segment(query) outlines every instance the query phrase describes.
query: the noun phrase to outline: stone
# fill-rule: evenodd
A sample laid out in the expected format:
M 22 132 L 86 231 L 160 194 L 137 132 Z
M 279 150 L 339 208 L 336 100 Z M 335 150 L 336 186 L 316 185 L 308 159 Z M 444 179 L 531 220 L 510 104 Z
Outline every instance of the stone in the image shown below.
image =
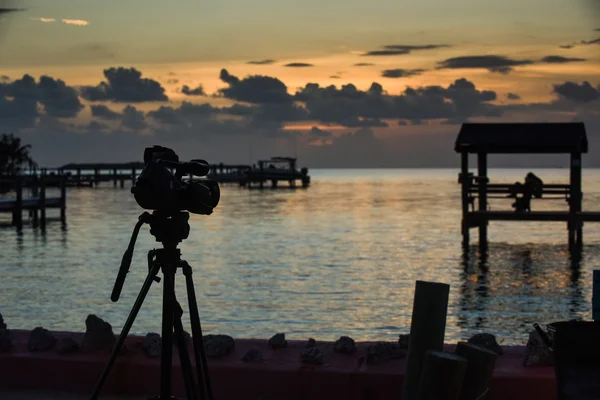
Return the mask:
M 7 326 L 4 321 L 3 318 L 2 314 L 0 312 L 0 330 L 6 330 L 7 328 Z
M 268 346 L 273 349 L 275 349 L 286 348 L 288 344 L 285 338 L 285 333 L 278 333 L 274 335 L 274 336 L 270 338 L 268 342 Z
M 262 353 L 259 349 L 255 348 L 250 348 L 243 357 L 241 361 L 248 362 L 258 362 L 262 361 Z
M 46 351 L 51 349 L 55 346 L 57 341 L 55 337 L 46 329 L 42 327 L 37 327 L 30 333 L 28 341 L 27 348 L 30 352 L 42 351 Z
M 347 336 L 341 336 L 334 344 L 334 351 L 338 353 L 342 353 L 349 354 L 355 353 L 357 348 L 356 347 L 355 341 L 351 338 Z
M 530 332 L 528 341 L 526 346 L 525 355 L 523 362 L 523 365 L 527 367 L 532 366 L 554 366 L 554 359 L 553 354 L 536 330 Z
M 403 348 L 402 350 L 399 345 L 395 343 L 381 342 L 377 342 L 376 344 L 372 345 L 367 348 L 367 354 L 366 361 L 368 365 L 377 365 L 385 363 L 393 359 L 398 359 L 402 358 L 406 356 L 406 352 Z
M 142 348 L 147 355 L 151 357 L 160 357 L 161 353 L 162 340 L 160 335 L 156 333 L 148 333 L 144 339 L 142 343 Z
M 410 334 L 401 334 L 399 335 L 398 344 L 400 349 L 404 349 L 405 350 L 409 348 L 410 338 Z
M 225 356 L 231 353 L 235 347 L 235 341 L 231 336 L 219 334 L 215 335 L 210 334 L 203 337 L 205 350 L 207 357 L 216 358 L 220 358 Z
M 316 347 L 316 340 L 313 338 L 309 338 L 307 343 L 305 347 L 307 348 L 311 348 Z
M 0 329 L 0 353 L 7 353 L 11 351 L 14 346 L 12 342 L 12 333 L 10 330 L 6 329 Z
M 83 352 L 93 351 L 104 348 L 113 346 L 116 341 L 111 325 L 95 315 L 91 314 L 86 319 L 86 331 L 82 343 L 81 348 Z
M 62 355 L 71 354 L 79 352 L 80 348 L 79 344 L 71 337 L 62 338 L 57 341 L 56 346 L 56 352 Z
M 497 343 L 496 338 L 493 334 L 485 333 L 479 333 L 472 336 L 469 340 L 468 338 L 468 343 L 482 347 L 487 349 L 499 355 L 503 355 L 503 350 L 501 346 Z
M 314 347 L 303 350 L 300 354 L 300 359 L 302 363 L 317 365 L 322 365 L 324 361 L 324 354 L 319 348 Z

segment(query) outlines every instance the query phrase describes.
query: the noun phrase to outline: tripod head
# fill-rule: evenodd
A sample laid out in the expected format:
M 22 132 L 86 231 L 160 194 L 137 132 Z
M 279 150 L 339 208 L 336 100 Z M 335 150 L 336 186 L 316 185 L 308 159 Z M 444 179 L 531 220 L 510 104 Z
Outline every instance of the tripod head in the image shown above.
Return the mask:
M 136 240 L 142 225 L 146 223 L 150 225 L 150 233 L 155 237 L 157 242 L 161 242 L 165 249 L 173 250 L 177 248 L 178 243 L 188 238 L 190 229 L 189 222 L 189 213 L 181 211 L 173 213 L 156 210 L 152 214 L 145 212 L 140 215 L 135 227 L 128 247 L 124 254 L 111 296 L 111 300 L 114 302 L 118 301 L 126 276 L 129 271 L 131 263 Z

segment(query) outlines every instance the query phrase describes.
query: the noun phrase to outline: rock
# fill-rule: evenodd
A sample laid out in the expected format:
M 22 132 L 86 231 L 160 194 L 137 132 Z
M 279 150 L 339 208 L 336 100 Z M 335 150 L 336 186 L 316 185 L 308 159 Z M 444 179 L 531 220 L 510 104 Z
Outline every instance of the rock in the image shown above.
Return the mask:
M 355 352 L 356 350 L 356 346 L 355 341 L 351 338 L 347 336 L 342 336 L 335 342 L 334 347 L 334 351 L 338 353 L 342 353 L 351 354 Z
M 273 349 L 286 348 L 288 344 L 285 338 L 285 333 L 278 333 L 276 334 L 268 340 L 268 346 Z
M 316 340 L 312 338 L 309 338 L 307 343 L 305 347 L 308 348 L 312 348 L 316 346 Z
M 13 347 L 12 338 L 12 332 L 7 329 L 0 329 L 0 353 L 6 353 L 11 351 Z
M 410 334 L 401 334 L 399 335 L 398 344 L 400 349 L 404 349 L 405 350 L 409 348 L 410 338 Z
M 313 347 L 303 350 L 300 354 L 300 359 L 302 363 L 312 364 L 317 365 L 322 365 L 324 361 L 324 355 L 322 351 L 317 348 Z
M 86 352 L 96 350 L 107 347 L 112 347 L 116 340 L 111 325 L 100 318 L 90 313 L 86 319 L 86 331 L 82 342 L 81 349 Z
M 55 337 L 46 329 L 42 327 L 37 327 L 30 333 L 27 346 L 28 350 L 32 352 L 39 351 L 46 351 L 52 349 L 55 345 L 57 341 Z
M 493 334 L 485 333 L 478 333 L 471 337 L 468 341 L 469 344 L 477 345 L 481 347 L 485 348 L 499 355 L 503 355 L 503 350 L 501 346 L 497 343 L 496 338 Z
M 526 347 L 525 356 L 523 362 L 524 366 L 538 366 L 542 365 L 549 366 L 554 366 L 554 358 L 552 353 L 539 334 L 536 330 L 530 332 L 528 341 Z
M 225 335 L 214 335 L 210 334 L 203 337 L 204 345 L 207 357 L 218 358 L 224 357 L 230 353 L 235 348 L 235 344 L 234 340 L 231 336 Z
M 56 344 L 56 353 L 63 355 L 67 354 L 71 354 L 79 352 L 80 348 L 79 344 L 71 337 L 65 338 L 60 338 Z
M 372 345 L 367 348 L 367 354 L 366 361 L 368 365 L 377 365 L 382 364 L 389 361 L 389 360 L 402 358 L 406 356 L 406 352 L 403 348 L 402 350 L 399 345 L 395 343 L 379 342 L 373 345 Z
M 0 330 L 6 330 L 7 328 L 7 326 L 4 321 L 3 318 L 2 314 L 0 314 Z
M 162 340 L 160 335 L 156 333 L 148 333 L 144 339 L 142 343 L 142 348 L 147 355 L 151 357 L 160 357 L 161 353 Z
M 243 356 L 242 361 L 247 362 L 258 362 L 262 361 L 262 353 L 259 349 L 253 348 L 252 348 L 247 351 L 247 353 Z

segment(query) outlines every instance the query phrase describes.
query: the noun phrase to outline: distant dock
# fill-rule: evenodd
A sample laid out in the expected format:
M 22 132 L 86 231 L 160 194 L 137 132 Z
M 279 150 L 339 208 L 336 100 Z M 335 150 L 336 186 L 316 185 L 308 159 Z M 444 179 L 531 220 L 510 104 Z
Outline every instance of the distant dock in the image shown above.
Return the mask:
M 23 211 L 29 212 L 34 229 L 38 227 L 45 229 L 47 221 L 47 216 L 46 211 L 49 209 L 59 209 L 60 213 L 60 220 L 63 226 L 66 225 L 66 190 L 65 179 L 61 178 L 49 178 L 43 177 L 39 179 L 34 179 L 30 177 L 26 179 L 20 177 L 9 179 L 0 179 L 0 185 L 5 193 L 14 191 L 15 198 L 0 198 L 0 213 L 12 213 L 11 224 L 19 229 L 23 228 Z M 58 186 L 60 189 L 60 197 L 48 197 L 45 190 L 49 186 Z M 24 197 L 24 191 L 28 186 L 32 193 L 30 197 Z

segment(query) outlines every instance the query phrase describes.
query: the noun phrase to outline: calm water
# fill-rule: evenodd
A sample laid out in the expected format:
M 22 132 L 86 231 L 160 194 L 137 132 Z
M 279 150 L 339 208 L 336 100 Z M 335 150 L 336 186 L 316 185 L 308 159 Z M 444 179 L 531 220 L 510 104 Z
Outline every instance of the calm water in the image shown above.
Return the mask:
M 566 249 L 566 223 L 491 223 L 490 228 L 490 254 L 482 261 L 474 250 L 466 263 L 461 256 L 459 189 L 456 170 L 312 170 L 313 185 L 306 191 L 250 191 L 233 186 L 223 188 L 221 202 L 212 216 L 192 215 L 190 236 L 180 247 L 193 269 L 204 332 L 229 334 L 235 337 L 269 337 L 277 332 L 285 332 L 290 339 L 316 338 L 328 341 L 345 334 L 360 340 L 392 340 L 409 331 L 415 279 L 444 282 L 452 285 L 445 341 L 452 342 L 483 330 L 494 333 L 505 343 L 524 343 L 533 323 L 580 317 L 591 318 L 591 270 L 600 268 L 600 224 L 588 223 L 584 229 L 585 246 L 582 262 L 573 264 Z M 108 184 L 97 189 L 69 189 L 68 194 L 68 226 L 65 232 L 57 222 L 49 224 L 46 235 L 26 226 L 20 236 L 11 228 L 1 228 L 0 280 L 0 310 L 10 327 L 31 329 L 39 325 L 54 330 L 84 330 L 87 313 L 97 313 L 119 332 L 147 273 L 146 252 L 158 245 L 145 226 L 138 240 L 134 259 L 119 302 L 113 304 L 109 298 L 118 267 L 140 210 L 128 189 L 114 189 Z M 154 284 L 133 327 L 133 333 L 161 332 L 161 284 Z M 584 210 L 600 210 L 600 170 L 584 170 Z M 491 170 L 492 183 L 522 181 L 527 170 Z M 546 183 L 568 182 L 568 170 L 534 170 Z M 533 201 L 533 209 L 565 209 L 565 201 Z M 492 209 L 510 208 L 511 200 L 493 200 Z M 183 277 L 179 274 L 178 295 L 186 303 Z

